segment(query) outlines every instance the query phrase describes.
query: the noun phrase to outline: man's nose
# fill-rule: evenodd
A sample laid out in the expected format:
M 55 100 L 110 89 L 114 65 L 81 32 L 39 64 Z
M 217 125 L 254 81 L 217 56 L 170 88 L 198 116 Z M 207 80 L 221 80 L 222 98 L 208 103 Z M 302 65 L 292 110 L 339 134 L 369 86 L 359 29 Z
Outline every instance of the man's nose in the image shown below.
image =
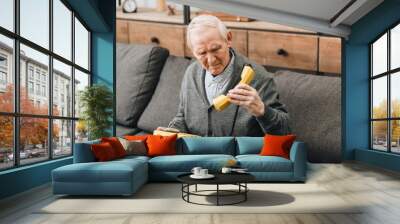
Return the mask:
M 212 54 L 208 54 L 207 56 L 207 60 L 209 65 L 213 65 L 215 63 L 216 59 L 216 57 Z

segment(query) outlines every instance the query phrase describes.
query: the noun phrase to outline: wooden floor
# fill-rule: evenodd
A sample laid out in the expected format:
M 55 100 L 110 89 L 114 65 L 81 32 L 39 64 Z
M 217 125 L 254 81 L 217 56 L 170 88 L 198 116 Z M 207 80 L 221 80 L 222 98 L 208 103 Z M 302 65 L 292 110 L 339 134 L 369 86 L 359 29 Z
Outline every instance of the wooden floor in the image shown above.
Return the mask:
M 49 185 L 40 187 L 31 191 L 13 197 L 0 202 L 0 223 L 7 223 L 48 224 L 52 223 L 117 224 L 181 224 L 218 224 L 223 223 L 234 224 L 243 223 L 247 224 L 260 223 L 274 224 L 279 223 L 300 223 L 304 224 L 323 223 L 359 223 L 400 224 L 400 174 L 391 172 L 357 163 L 345 163 L 343 164 L 310 164 L 308 182 L 319 184 L 347 201 L 363 202 L 368 205 L 360 213 L 354 214 L 150 214 L 39 214 L 33 213 L 37 208 L 54 200 Z

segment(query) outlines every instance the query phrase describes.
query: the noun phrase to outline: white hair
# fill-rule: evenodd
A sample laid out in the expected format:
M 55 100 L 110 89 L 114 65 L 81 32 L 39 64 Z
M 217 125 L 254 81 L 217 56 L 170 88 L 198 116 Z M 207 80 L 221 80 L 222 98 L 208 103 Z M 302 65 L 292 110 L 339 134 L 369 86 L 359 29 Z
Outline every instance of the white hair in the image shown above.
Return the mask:
M 217 17 L 210 15 L 201 15 L 196 17 L 188 24 L 186 36 L 187 45 L 191 50 L 191 41 L 190 36 L 191 30 L 198 28 L 202 28 L 206 27 L 211 28 L 216 28 L 219 32 L 221 36 L 224 40 L 227 40 L 228 29 L 226 27 Z

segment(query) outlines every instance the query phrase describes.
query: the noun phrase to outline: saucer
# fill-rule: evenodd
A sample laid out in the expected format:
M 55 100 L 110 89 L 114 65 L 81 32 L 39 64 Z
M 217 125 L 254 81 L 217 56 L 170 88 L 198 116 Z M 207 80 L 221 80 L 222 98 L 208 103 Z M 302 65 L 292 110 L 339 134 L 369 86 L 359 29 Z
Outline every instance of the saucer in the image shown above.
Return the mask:
M 191 176 L 190 174 L 190 178 L 197 179 L 210 179 L 215 177 L 215 176 L 211 174 L 203 175 L 196 175 L 192 174 Z

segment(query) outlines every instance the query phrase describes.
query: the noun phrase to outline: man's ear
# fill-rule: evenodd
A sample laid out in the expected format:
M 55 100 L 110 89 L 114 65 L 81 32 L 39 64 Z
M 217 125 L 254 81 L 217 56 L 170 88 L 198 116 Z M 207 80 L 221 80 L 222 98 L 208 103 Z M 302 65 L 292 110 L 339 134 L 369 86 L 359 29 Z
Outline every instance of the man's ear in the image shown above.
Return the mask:
M 228 30 L 227 37 L 227 41 L 228 47 L 231 47 L 232 45 L 232 33 L 229 31 Z

